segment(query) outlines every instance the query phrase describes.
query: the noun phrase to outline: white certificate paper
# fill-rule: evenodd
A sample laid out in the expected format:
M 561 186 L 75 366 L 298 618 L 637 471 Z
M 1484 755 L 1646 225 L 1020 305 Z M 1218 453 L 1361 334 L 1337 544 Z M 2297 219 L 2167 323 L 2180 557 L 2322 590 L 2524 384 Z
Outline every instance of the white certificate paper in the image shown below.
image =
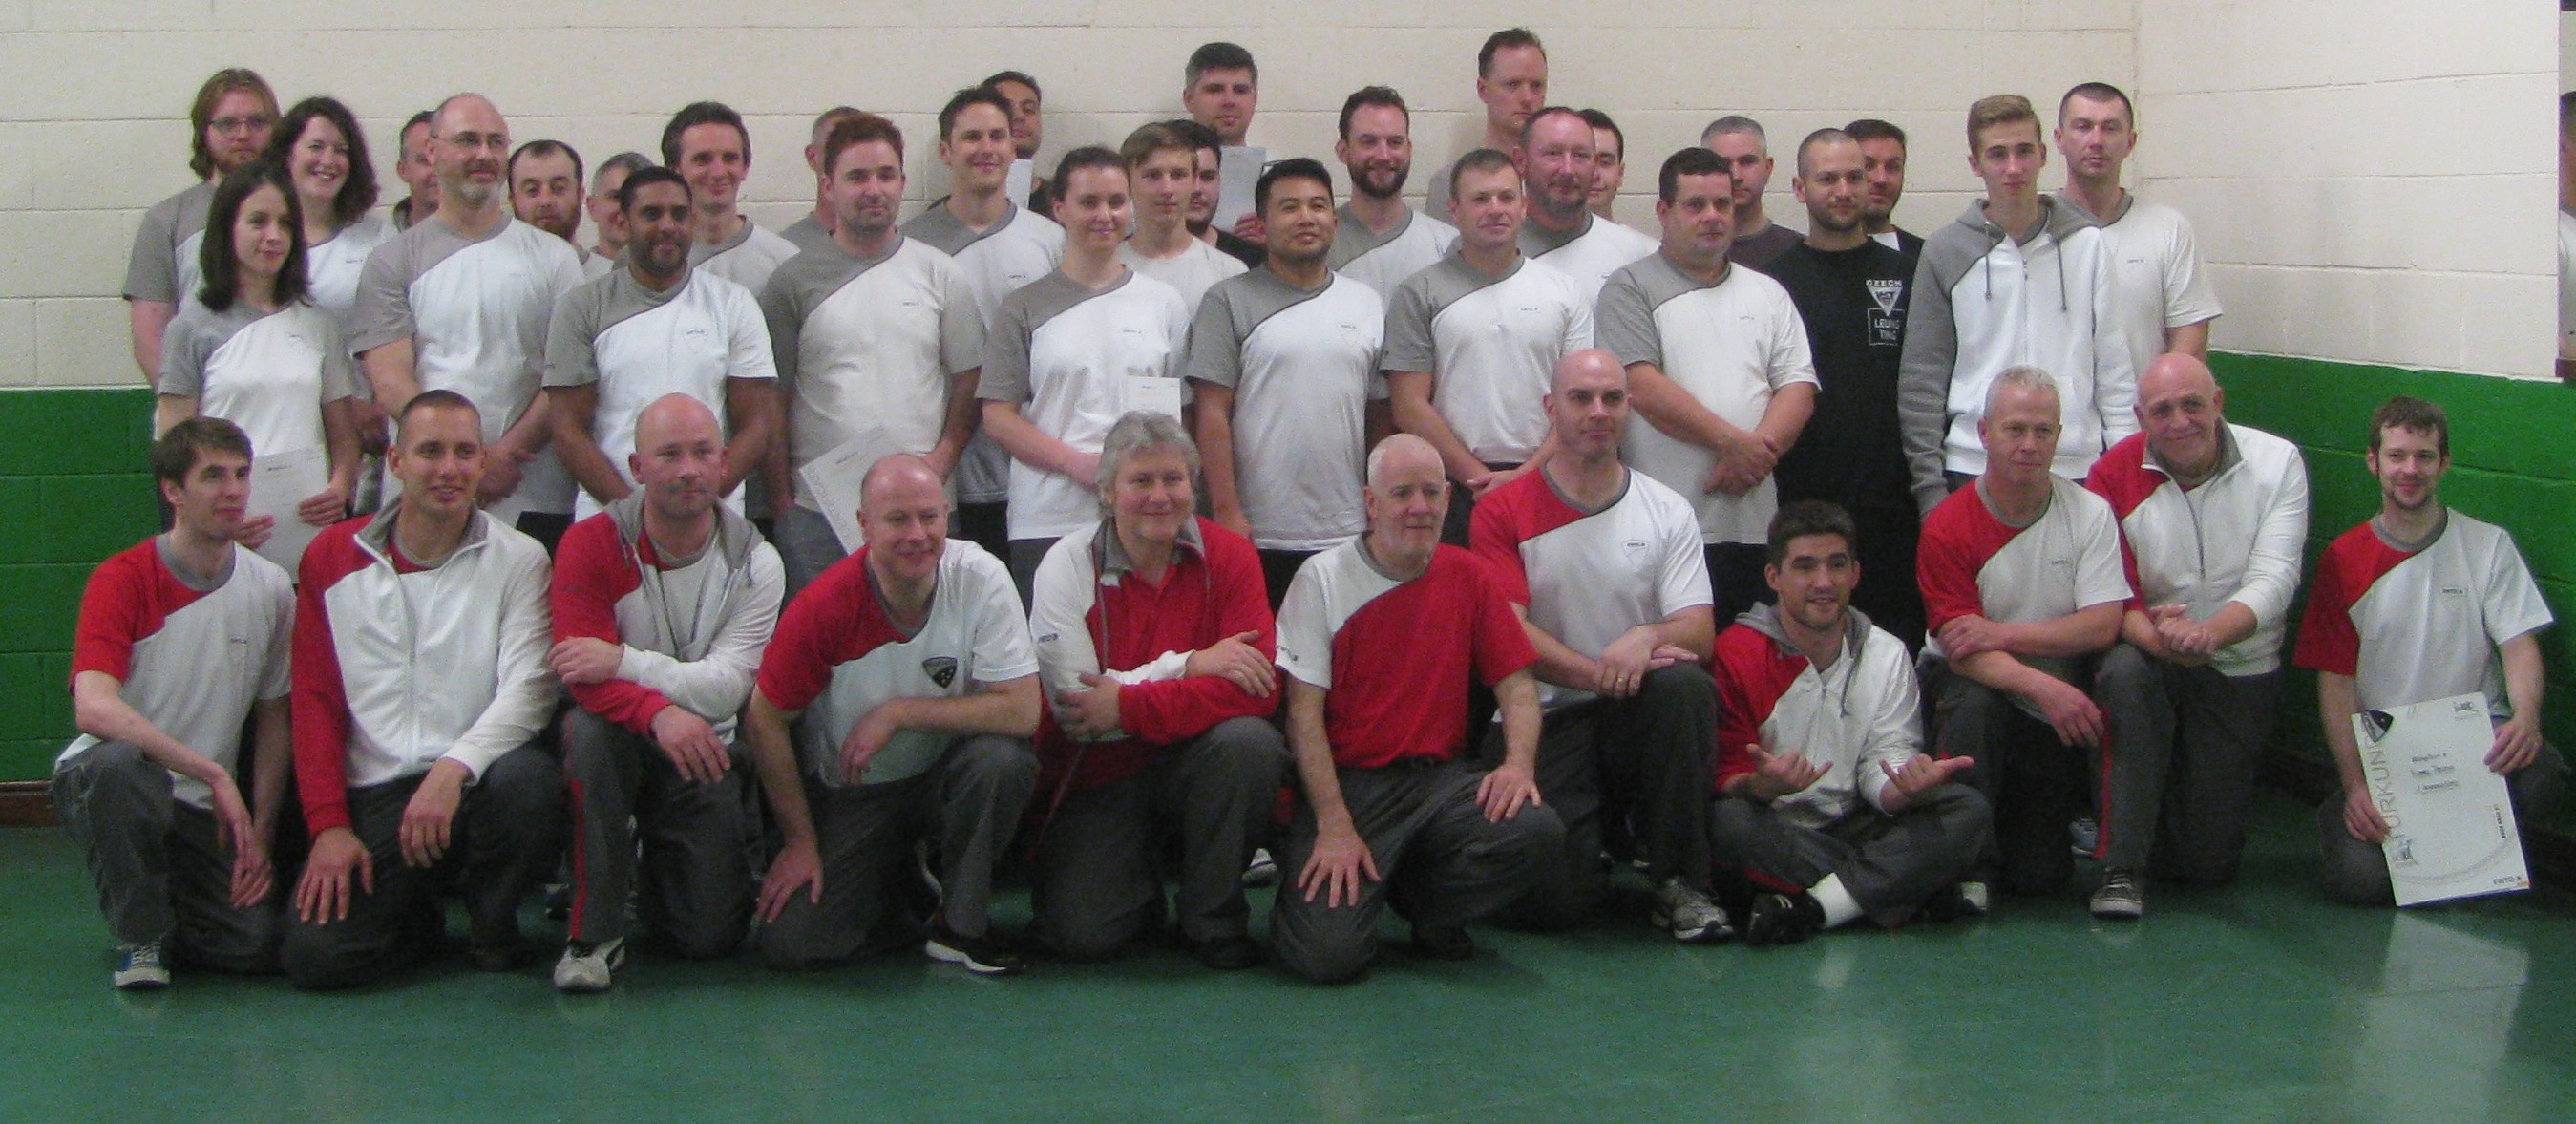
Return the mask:
M 1255 146 L 1228 146 L 1220 150 L 1220 192 L 1218 204 L 1212 220 L 1216 228 L 1231 233 L 1242 217 L 1252 214 L 1256 209 L 1256 190 L 1259 178 L 1266 166 L 1266 149 Z
M 1014 206 L 1027 207 L 1034 183 L 1035 169 L 1033 160 L 1022 158 L 1013 160 L 1006 174 L 1005 196 Z
M 864 542 L 857 516 L 864 474 L 878 459 L 898 451 L 881 428 L 866 427 L 796 471 L 799 479 L 824 515 L 845 551 L 856 552 Z
M 2494 741 L 2487 700 L 2480 694 L 2471 694 L 2353 715 L 2352 719 L 2365 780 L 2374 803 L 2390 830 L 2383 844 L 2397 906 L 2529 889 L 2531 884 L 2505 779 L 2490 770 L 2483 761 Z
M 274 518 L 273 532 L 257 553 L 295 575 L 306 547 L 322 528 L 305 523 L 296 511 L 303 500 L 323 490 L 329 482 L 327 451 L 319 447 L 255 455 L 251 471 L 251 485 L 245 514 L 247 519 L 265 515 Z
M 1180 421 L 1183 401 L 1183 385 L 1181 379 L 1161 376 L 1130 374 L 1124 376 L 1121 400 L 1121 413 L 1142 412 L 1157 413 Z

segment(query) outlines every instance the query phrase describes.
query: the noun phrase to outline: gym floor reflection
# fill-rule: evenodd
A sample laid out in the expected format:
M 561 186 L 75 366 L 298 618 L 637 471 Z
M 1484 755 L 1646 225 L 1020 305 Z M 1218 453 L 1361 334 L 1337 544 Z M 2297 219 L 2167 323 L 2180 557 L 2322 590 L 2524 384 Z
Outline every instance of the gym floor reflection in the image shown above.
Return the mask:
M 343 995 L 299 995 L 281 983 L 183 972 L 170 992 L 129 997 L 108 988 L 109 946 L 75 848 L 58 830 L 0 830 L 0 986 L 10 998 L 0 1043 L 11 1077 L 0 1111 L 8 1120 L 733 1120 L 1508 1121 L 2046 1119 L 2560 1121 L 2576 1116 L 2576 901 L 2558 891 L 2405 913 L 2334 908 L 2312 892 L 2308 813 L 2268 796 L 2240 886 L 2212 892 L 2154 886 L 2143 925 L 2094 922 L 2073 890 L 2062 902 L 2008 902 L 1994 919 L 1894 933 L 1842 931 L 1793 949 L 1679 948 L 1646 929 L 1642 886 L 1627 903 L 1640 917 L 1555 937 L 1478 931 L 1485 952 L 1467 964 L 1415 959 L 1396 941 L 1364 984 L 1317 990 L 1269 970 L 1218 976 L 1164 951 L 1097 968 L 1043 964 L 1022 979 L 981 980 L 907 954 L 821 975 L 775 976 L 748 962 L 693 964 L 638 957 L 604 997 L 559 998 L 536 966 L 517 976 L 478 976 L 457 958 L 387 986 Z M 1027 909 L 1019 892 L 1001 910 L 1014 923 Z

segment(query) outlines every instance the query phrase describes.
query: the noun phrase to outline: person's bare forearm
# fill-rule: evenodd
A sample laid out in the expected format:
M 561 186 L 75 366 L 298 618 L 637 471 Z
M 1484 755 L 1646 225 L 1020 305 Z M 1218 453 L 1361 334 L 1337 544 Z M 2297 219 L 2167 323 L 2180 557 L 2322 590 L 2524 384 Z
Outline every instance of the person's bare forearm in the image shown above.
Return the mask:
M 422 391 L 417 381 L 414 344 L 410 339 L 400 339 L 368 350 L 360 356 L 361 365 L 377 403 L 388 415 L 399 418 L 405 405 Z
M 2536 728 L 2540 720 L 2545 688 L 2544 664 L 2535 633 L 2527 633 L 2499 645 L 2508 702 L 2516 719 L 2530 722 Z
M 1535 680 L 1526 669 L 1507 677 L 1494 687 L 1502 722 L 1505 747 L 1505 764 L 1534 771 L 1544 719 Z
M 2205 362 L 2208 354 L 2211 321 L 2205 320 L 2193 324 L 2164 329 L 2164 349 L 2166 353 L 2187 355 Z
M 802 777 L 788 733 L 788 725 L 795 716 L 776 709 L 755 689 L 744 712 L 741 728 L 749 744 L 756 773 L 780 830 L 783 843 L 810 846 L 817 841 L 810 811 L 805 799 Z
M 1397 372 L 1389 374 L 1391 414 L 1396 428 L 1422 438 L 1434 447 L 1451 479 L 1462 482 L 1481 476 L 1487 471 L 1483 463 L 1454 432 L 1433 402 L 1435 375 L 1429 372 Z
M 2351 718 L 2357 711 L 2357 691 L 2354 679 L 2328 672 L 2318 672 L 2318 684 L 2320 717 L 2324 737 L 2345 791 L 2352 792 L 2364 788 L 2365 782 L 2356 737 L 2351 726 Z
M 357 428 L 357 408 L 355 399 L 343 398 L 325 404 L 322 411 L 330 483 L 340 489 L 345 498 L 354 492 L 360 452 Z
M 549 387 L 543 393 L 555 406 L 550 412 L 553 442 L 562 464 L 582 487 L 603 505 L 623 498 L 633 490 L 594 439 L 591 430 L 595 417 L 596 383 L 579 386 Z
M 1325 691 L 1291 677 L 1288 686 L 1288 734 L 1299 777 L 1320 831 L 1355 829 L 1342 795 L 1323 717 Z
M 1663 434 L 1725 456 L 1750 438 L 1749 432 L 1726 421 L 1669 378 L 1659 367 L 1650 363 L 1628 364 L 1631 399 L 1637 414 Z
M 1038 725 L 1040 705 L 1037 678 L 1033 675 L 995 684 L 985 684 L 983 690 L 958 697 L 922 697 L 890 699 L 882 705 L 897 728 L 953 734 L 985 734 L 1024 738 L 1033 736 Z
M 1013 458 L 1038 469 L 1074 479 L 1088 487 L 1096 482 L 1084 478 L 1081 461 L 1087 454 L 1045 432 L 1021 413 L 1017 404 L 988 400 L 983 405 L 984 427 Z
M 253 789 L 250 798 L 250 809 L 254 824 L 263 842 L 271 839 L 284 802 L 292 766 L 290 717 L 287 698 L 255 702 L 254 717 Z
M 1239 519 L 1243 516 L 1237 485 L 1232 417 L 1235 398 L 1232 388 L 1202 382 L 1197 385 L 1195 430 L 1211 512 L 1223 520 L 1229 517 Z
M 176 303 L 136 299 L 129 302 L 129 323 L 133 356 L 145 379 L 147 387 L 157 392 L 167 327 L 177 314 Z
M 2125 606 L 2123 602 L 2107 602 L 2079 609 L 2074 613 L 2044 621 L 2007 624 L 1995 622 L 2005 638 L 2004 648 L 2016 655 L 2038 657 L 2072 657 L 2092 654 L 2104 650 L 2118 639 Z
M 1792 448 L 1813 416 L 1816 398 L 1816 386 L 1798 382 L 1775 392 L 1754 432 L 1768 438 L 1783 455 Z
M 728 379 L 725 392 L 727 420 L 731 428 L 722 493 L 728 495 L 747 477 L 762 470 L 777 438 L 780 421 L 779 397 L 770 379 Z M 782 507 L 791 501 L 790 495 L 779 495 L 774 502 Z
M 164 768 L 211 785 L 224 770 L 210 758 L 170 736 L 121 698 L 121 681 L 102 671 L 81 671 L 74 678 L 75 725 L 81 732 L 104 741 L 120 741 L 136 745 L 148 759 Z

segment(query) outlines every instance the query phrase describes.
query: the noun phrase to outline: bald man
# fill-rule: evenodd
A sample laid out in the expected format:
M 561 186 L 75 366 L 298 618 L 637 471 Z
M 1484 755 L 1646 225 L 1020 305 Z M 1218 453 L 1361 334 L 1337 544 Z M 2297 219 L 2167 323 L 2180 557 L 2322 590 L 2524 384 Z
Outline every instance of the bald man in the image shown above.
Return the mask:
M 1278 661 L 1288 695 L 1288 733 L 1304 795 L 1284 858 L 1295 879 L 1281 887 L 1272 916 L 1273 947 L 1283 966 L 1313 982 L 1338 982 L 1358 976 L 1374 957 L 1379 917 L 1390 904 L 1411 924 L 1416 949 L 1438 959 L 1468 959 L 1476 949 L 1464 926 L 1505 909 L 1536 886 L 1562 849 L 1563 825 L 1536 785 L 1540 716 L 1532 648 L 1496 579 L 1462 550 L 1439 543 L 1450 487 L 1439 452 L 1417 435 L 1397 434 L 1380 443 L 1367 461 L 1367 532 L 1310 559 L 1294 578 L 1278 619 Z M 1504 750 L 1500 765 L 1480 770 L 1465 757 L 1470 678 L 1491 688 L 1500 702 Z
M 575 525 L 563 538 L 551 588 L 555 639 L 548 661 L 579 704 L 563 721 L 564 768 L 571 787 L 573 853 L 569 941 L 552 974 L 555 988 L 568 992 L 606 991 L 627 953 L 627 901 L 636 881 L 638 834 L 642 839 L 641 916 L 657 947 L 691 958 L 725 957 L 739 944 L 748 920 L 751 888 L 744 856 L 744 782 L 733 745 L 736 721 L 770 637 L 785 586 L 780 558 L 742 515 L 720 503 L 728 456 L 714 412 L 688 394 L 672 393 L 647 404 L 637 418 L 628 466 L 639 490 Z
M 919 921 L 893 906 L 890 892 L 910 879 L 916 844 L 934 839 L 943 898 L 927 926 L 926 955 L 982 975 L 1023 971 L 1023 957 L 989 929 L 992 874 L 1034 789 L 1038 765 L 1029 741 L 1040 719 L 1039 667 L 1016 590 L 1005 565 L 978 546 L 947 537 L 949 504 L 942 480 L 923 457 L 899 453 L 877 461 L 863 478 L 859 518 L 866 545 L 827 568 L 782 614 L 745 713 L 746 732 L 781 843 L 757 896 L 758 950 L 772 969 L 816 968 L 848 960 L 873 947 L 873 937 L 919 933 Z
M 1655 923 L 1686 944 L 1720 941 L 1734 934 L 1727 916 L 1708 896 L 1707 790 L 1714 765 L 1716 721 L 1713 683 L 1703 666 L 1715 642 L 1712 591 L 1697 513 L 1679 493 L 1621 462 L 1621 442 L 1630 418 L 1628 371 L 1610 351 L 1587 347 L 1560 360 L 1545 404 L 1557 453 L 1539 469 L 1488 493 L 1473 514 L 1470 548 L 1493 568 L 1539 656 L 1534 668 L 1546 717 L 1538 754 L 1539 782 L 1566 825 L 1566 846 L 1554 872 L 1515 914 L 1526 923 L 1549 927 L 1572 924 L 1602 899 L 1608 886 L 1601 859 L 1606 833 L 1633 820 L 1641 835 L 1633 842 L 1656 889 Z M 1623 831 L 1611 844 L 1629 850 Z
M 480 95 L 465 92 L 446 99 L 432 116 L 429 145 L 440 186 L 439 207 L 372 252 L 361 271 L 348 346 L 359 356 L 379 407 L 397 413 L 422 390 L 452 389 L 474 404 L 481 420 L 485 457 L 479 497 L 494 514 L 551 547 L 571 521 L 573 480 L 552 452 L 546 400 L 539 392 L 548 330 L 557 301 L 585 280 L 578 254 L 569 242 L 513 218 L 505 175 L 511 135 L 499 109 Z
M 2243 847 L 2256 769 L 2279 695 L 2284 623 L 2299 581 L 2310 494 L 2300 451 L 2288 440 L 2223 419 L 2224 394 L 2206 364 L 2177 352 L 2151 360 L 2140 379 L 2136 415 L 2141 431 L 2112 446 L 2086 483 L 2111 504 L 2130 556 L 2137 595 L 2122 613 L 2121 643 L 2104 658 L 2095 687 L 2110 724 L 2107 801 L 2096 851 L 2107 869 L 2090 906 L 2096 916 L 2133 919 L 2143 914 L 2143 877 L 2216 884 L 2233 878 Z

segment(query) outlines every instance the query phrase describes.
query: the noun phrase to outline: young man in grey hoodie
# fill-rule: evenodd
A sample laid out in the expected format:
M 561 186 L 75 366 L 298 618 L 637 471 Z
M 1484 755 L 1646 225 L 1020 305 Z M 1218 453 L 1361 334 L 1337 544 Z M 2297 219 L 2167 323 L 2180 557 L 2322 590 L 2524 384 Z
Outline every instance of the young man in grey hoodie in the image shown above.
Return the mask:
M 1915 276 L 1899 377 L 1900 427 L 1918 509 L 1927 514 L 1952 490 L 1985 470 L 1977 428 L 1989 384 L 2005 368 L 2028 364 L 2050 372 L 2061 388 L 2061 435 L 2054 472 L 2080 481 L 2103 450 L 2135 431 L 2135 370 L 2119 324 L 2115 276 L 2102 232 L 2084 212 L 2040 191 L 2037 180 L 2047 157 L 2038 119 L 2027 98 L 1999 94 L 1974 103 L 1967 117 L 1971 167 L 1986 184 L 1986 196 L 1927 239 Z

